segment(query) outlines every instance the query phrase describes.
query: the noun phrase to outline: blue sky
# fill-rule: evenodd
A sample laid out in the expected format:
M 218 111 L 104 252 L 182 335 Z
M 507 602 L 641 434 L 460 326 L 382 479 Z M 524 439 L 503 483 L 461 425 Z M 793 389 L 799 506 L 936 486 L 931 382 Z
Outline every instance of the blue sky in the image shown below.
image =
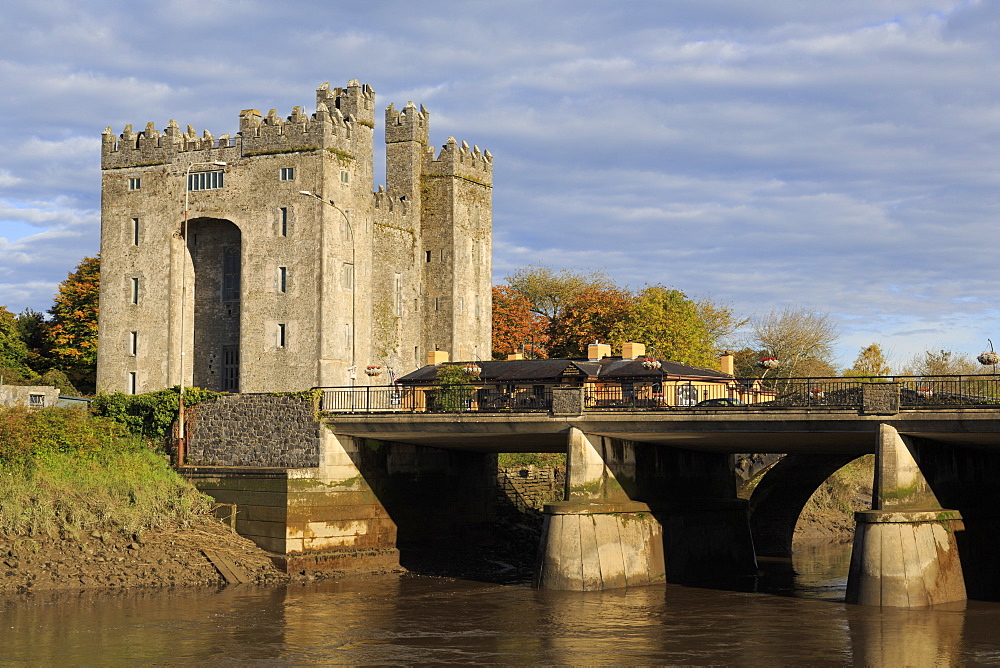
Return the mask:
M 602 2 L 583 0 L 481 2 L 141 1 L 5 0 L 0 28 L 0 87 L 5 102 L 0 120 L 0 303 L 14 311 L 49 308 L 56 286 L 83 256 L 99 251 L 99 135 L 105 126 L 165 127 L 170 118 L 217 135 L 236 131 L 241 108 L 313 109 L 315 87 L 357 78 L 376 89 L 379 108 L 413 100 L 431 110 L 431 141 L 440 146 L 450 134 L 494 153 L 494 281 L 525 264 L 604 270 L 622 284 L 660 283 L 726 303 L 745 316 L 791 305 L 832 313 L 842 325 L 841 364 L 849 366 L 859 347 L 877 341 L 899 362 L 928 347 L 976 354 L 997 337 L 1000 188 L 1000 2 L 939 0 L 758 3 L 732 0 Z

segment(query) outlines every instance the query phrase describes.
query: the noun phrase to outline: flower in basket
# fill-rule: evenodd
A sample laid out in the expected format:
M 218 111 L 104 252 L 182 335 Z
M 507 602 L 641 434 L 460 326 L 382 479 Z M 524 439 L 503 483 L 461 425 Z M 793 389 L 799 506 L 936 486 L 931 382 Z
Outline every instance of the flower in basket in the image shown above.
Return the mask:
M 377 365 L 370 365 L 365 368 L 365 374 L 372 377 L 379 376 L 382 372 L 382 367 Z
M 925 398 L 929 398 L 933 396 L 933 392 L 930 388 L 926 387 L 919 387 L 916 391 L 917 397 Z
M 474 363 L 467 363 L 463 369 L 465 373 L 471 376 L 478 376 L 482 371 L 481 367 Z
M 759 362 L 757 363 L 760 368 L 767 369 L 776 369 L 779 365 L 779 360 L 775 357 L 769 357 L 765 356 L 760 358 Z
M 985 365 L 997 365 L 1000 361 L 1000 357 L 997 353 L 992 351 L 980 353 L 977 358 L 980 364 Z
M 647 357 L 642 360 L 642 364 L 643 368 L 647 370 L 651 370 L 660 369 L 662 365 L 660 361 L 656 359 Z
M 820 399 L 824 398 L 825 394 L 824 390 L 820 388 L 813 388 L 809 391 L 813 399 Z

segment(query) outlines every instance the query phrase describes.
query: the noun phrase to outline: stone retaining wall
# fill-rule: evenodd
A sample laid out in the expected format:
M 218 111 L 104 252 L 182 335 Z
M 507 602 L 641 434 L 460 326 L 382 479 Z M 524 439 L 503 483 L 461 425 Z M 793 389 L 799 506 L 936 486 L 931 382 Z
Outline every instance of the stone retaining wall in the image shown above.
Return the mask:
M 507 467 L 498 469 L 497 480 L 499 493 L 521 510 L 531 509 L 541 511 L 544 504 L 563 499 L 565 487 L 565 467 L 544 467 L 526 466 L 524 467 Z
M 237 394 L 198 404 L 187 411 L 187 451 L 186 464 L 194 466 L 223 466 L 309 468 L 319 466 L 320 436 L 321 425 L 315 416 L 311 397 L 299 395 Z

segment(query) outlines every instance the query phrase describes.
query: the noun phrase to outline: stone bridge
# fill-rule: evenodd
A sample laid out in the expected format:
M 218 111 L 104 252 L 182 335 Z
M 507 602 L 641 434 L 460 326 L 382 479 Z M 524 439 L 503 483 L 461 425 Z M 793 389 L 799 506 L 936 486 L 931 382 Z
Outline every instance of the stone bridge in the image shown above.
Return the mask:
M 569 454 L 565 500 L 548 506 L 535 584 L 543 588 L 591 590 L 660 582 L 699 582 L 756 575 L 756 555 L 789 555 L 793 526 L 806 499 L 836 469 L 859 456 L 874 452 L 877 461 L 872 510 L 858 514 L 847 601 L 884 606 L 918 607 L 971 598 L 1000 600 L 1000 577 L 995 570 L 1000 489 L 1000 413 L 992 408 L 900 409 L 898 404 L 874 401 L 858 410 L 833 407 L 710 409 L 597 412 L 585 410 L 579 397 L 556 399 L 550 412 L 487 414 L 463 413 L 329 413 L 302 407 L 307 398 L 239 395 L 196 407 L 189 421 L 187 475 L 221 502 L 239 503 L 238 529 L 269 550 L 284 555 L 290 568 L 324 565 L 333 568 L 385 566 L 398 560 L 400 546 L 482 540 L 494 495 L 496 452 L 564 452 Z M 749 503 L 737 498 L 730 455 L 750 452 L 788 455 L 765 476 Z M 239 400 L 258 408 L 233 410 Z M 209 425 L 226 423 L 226 435 Z M 290 428 L 303 435 L 289 441 Z

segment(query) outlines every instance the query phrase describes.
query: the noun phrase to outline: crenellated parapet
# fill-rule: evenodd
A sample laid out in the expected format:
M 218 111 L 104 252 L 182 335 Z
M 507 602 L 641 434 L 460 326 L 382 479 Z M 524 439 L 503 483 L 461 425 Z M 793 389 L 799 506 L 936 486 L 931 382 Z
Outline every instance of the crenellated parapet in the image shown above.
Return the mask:
M 456 176 L 488 187 L 492 187 L 492 169 L 493 155 L 487 150 L 481 152 L 478 146 L 471 147 L 463 140 L 460 145 L 454 137 L 449 137 L 435 159 L 430 152 L 424 167 L 424 173 L 429 176 Z
M 397 111 L 392 103 L 385 109 L 385 140 L 387 144 L 401 142 L 414 141 L 424 145 L 429 145 L 429 112 L 422 104 L 419 110 L 411 100 L 406 106 Z
M 200 137 L 190 124 L 184 132 L 175 120 L 171 120 L 162 132 L 157 130 L 151 121 L 143 131 L 135 132 L 132 125 L 127 125 L 120 135 L 115 135 L 109 126 L 102 134 L 102 168 L 109 169 L 170 163 L 182 153 L 196 153 L 187 157 L 191 161 L 206 161 L 267 154 L 326 149 L 346 158 L 369 154 L 374 123 L 374 90 L 352 79 L 347 87 L 330 90 L 329 83 L 324 83 L 317 91 L 317 107 L 315 113 L 309 115 L 299 106 L 294 107 L 291 116 L 280 118 L 274 108 L 265 116 L 255 109 L 242 110 L 239 120 L 239 134 L 234 138 L 225 133 L 217 139 L 207 129 Z

